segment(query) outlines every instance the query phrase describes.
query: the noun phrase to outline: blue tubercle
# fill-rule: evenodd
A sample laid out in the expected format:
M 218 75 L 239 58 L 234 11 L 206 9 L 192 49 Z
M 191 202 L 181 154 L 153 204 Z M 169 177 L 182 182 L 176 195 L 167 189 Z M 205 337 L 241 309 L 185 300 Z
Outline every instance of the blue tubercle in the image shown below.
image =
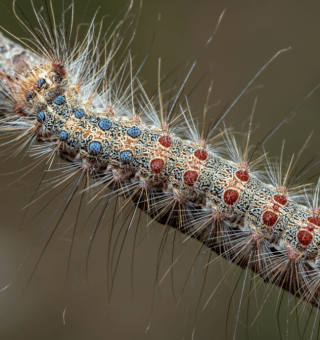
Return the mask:
M 133 159 L 133 155 L 131 151 L 124 151 L 120 154 L 120 158 L 123 164 L 127 164 L 131 163 Z
M 82 109 L 77 109 L 75 113 L 75 117 L 79 119 L 81 119 L 84 115 L 85 111 Z
M 101 120 L 99 123 L 99 127 L 104 131 L 109 130 L 111 128 L 112 124 L 110 121 L 111 120 L 105 119 Z
M 101 150 L 101 144 L 98 142 L 91 142 L 89 146 L 89 153 L 94 156 L 95 156 L 99 154 Z
M 39 123 L 43 123 L 45 119 L 45 115 L 43 111 L 42 111 L 37 115 L 37 119 Z
M 135 138 L 139 137 L 141 133 L 140 129 L 136 127 L 131 127 L 133 128 L 130 128 L 127 132 L 130 137 Z
M 66 100 L 64 96 L 60 95 L 59 96 L 55 98 L 53 102 L 57 105 L 61 105 L 64 104 Z
M 80 119 L 84 116 L 84 112 L 85 113 L 83 109 L 78 109 L 75 113 L 76 118 Z
M 65 131 L 63 131 L 61 132 L 59 137 L 61 141 L 66 141 L 68 136 L 67 132 Z

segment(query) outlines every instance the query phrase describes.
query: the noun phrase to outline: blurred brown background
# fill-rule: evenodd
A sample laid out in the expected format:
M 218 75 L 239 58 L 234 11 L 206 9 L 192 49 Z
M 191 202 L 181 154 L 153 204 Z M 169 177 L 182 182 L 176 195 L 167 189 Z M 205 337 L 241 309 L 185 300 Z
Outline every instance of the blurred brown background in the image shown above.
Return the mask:
M 98 210 L 92 215 L 89 223 L 85 225 L 91 207 L 83 209 L 67 280 L 67 264 L 73 225 L 77 211 L 79 200 L 69 208 L 52 238 L 29 284 L 29 278 L 58 219 L 57 215 L 24 262 L 13 284 L 0 294 L 0 339 L 183 339 L 190 339 L 195 328 L 195 339 L 225 339 L 228 328 L 227 338 L 232 339 L 243 281 L 237 287 L 226 325 L 230 298 L 241 271 L 232 270 L 226 282 L 222 284 L 202 312 L 204 304 L 230 267 L 225 260 L 210 265 L 195 323 L 195 315 L 204 277 L 203 267 L 209 255 L 203 257 L 192 294 L 191 289 L 198 261 L 194 263 L 192 273 L 187 277 L 200 246 L 196 241 L 182 243 L 183 238 L 176 234 L 174 259 L 185 252 L 173 271 L 173 285 L 169 274 L 153 294 L 158 253 L 163 230 L 162 226 L 154 226 L 146 238 L 146 218 L 142 219 L 137 235 L 140 243 L 135 252 L 133 272 L 134 294 L 131 285 L 131 262 L 135 226 L 129 232 L 124 244 L 110 304 L 107 306 L 106 279 L 106 255 L 108 251 L 108 222 L 111 218 L 112 210 L 108 210 L 92 248 L 86 277 L 86 263 L 83 264 L 73 290 L 66 315 L 66 326 L 62 322 L 62 314 L 68 299 L 80 261 L 91 232 L 98 217 Z M 150 54 L 139 75 L 150 95 L 157 87 L 158 57 L 162 58 L 162 75 L 167 74 L 178 65 L 183 64 L 164 85 L 163 90 L 169 90 L 173 83 L 181 84 L 188 70 L 214 29 L 222 10 L 227 9 L 218 32 L 199 60 L 187 84 L 185 94 L 189 93 L 196 83 L 205 76 L 192 94 L 190 104 L 195 116 L 201 117 L 210 81 L 214 80 L 210 103 L 222 102 L 208 113 L 214 118 L 229 101 L 235 99 L 260 68 L 279 50 L 291 46 L 292 50 L 279 56 L 252 85 L 253 90 L 242 97 L 224 121 L 236 131 L 243 130 L 242 124 L 250 114 L 255 97 L 258 96 L 252 143 L 256 143 L 281 121 L 320 81 L 320 46 L 319 42 L 320 22 L 320 1 L 275 0 L 263 1 L 164 0 L 160 1 L 145 0 L 143 6 L 133 47 L 134 63 L 136 71 L 150 50 Z M 32 160 L 22 154 L 14 158 L 2 157 L 0 181 L 1 198 L 0 211 L 0 287 L 4 287 L 11 281 L 27 252 L 64 197 L 59 195 L 51 202 L 53 192 L 45 196 L 30 208 L 24 221 L 22 208 L 27 204 L 43 175 L 40 167 L 20 179 L 25 167 L 32 164 Z M 313 156 L 317 155 L 319 146 L 320 96 L 318 91 L 298 110 L 294 118 L 279 129 L 265 147 L 271 156 L 279 155 L 282 141 L 286 139 L 285 154 L 289 156 L 300 149 L 310 132 L 314 130 L 312 143 L 301 158 L 301 168 Z M 251 339 L 278 339 L 276 302 L 282 297 L 278 289 L 273 289 L 258 319 L 251 325 L 262 303 L 267 298 L 266 285 L 262 284 L 251 299 L 247 325 L 247 307 L 241 310 L 236 339 L 246 339 L 246 331 Z M 108 13 L 107 24 L 129 3 L 122 0 L 117 1 L 91 0 L 85 21 L 89 22 L 98 6 L 97 22 Z M 1 0 L 0 21 L 2 26 L 19 36 L 25 36 L 11 15 L 11 1 Z M 174 234 L 171 233 L 163 254 L 159 278 L 163 276 L 171 265 Z M 76 8 L 75 22 L 81 21 L 87 1 L 75 0 Z M 299 339 L 298 329 L 294 325 L 294 312 L 289 324 L 290 332 L 289 339 Z M 279 312 L 282 334 L 285 335 L 287 310 L 284 306 Z M 32 7 L 28 0 L 17 1 L 27 16 L 31 16 Z M 309 340 L 314 318 L 312 315 L 305 338 Z M 62 2 L 54 0 L 53 4 L 59 17 Z M 304 325 L 310 309 L 306 308 L 300 316 Z M 243 304 L 247 302 L 249 287 L 246 283 Z M 145 332 L 150 320 L 153 301 L 153 314 L 150 329 Z M 42 1 L 33 0 L 38 9 Z M 178 307 L 174 295 L 180 300 Z M 286 293 L 282 299 L 289 300 Z

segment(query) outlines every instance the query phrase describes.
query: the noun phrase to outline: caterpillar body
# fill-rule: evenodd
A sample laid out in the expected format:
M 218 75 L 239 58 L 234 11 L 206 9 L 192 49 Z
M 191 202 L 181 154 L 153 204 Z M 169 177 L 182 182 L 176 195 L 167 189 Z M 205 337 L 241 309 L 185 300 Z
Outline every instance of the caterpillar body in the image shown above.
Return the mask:
M 72 40 L 66 17 L 72 16 L 73 6 L 63 13 L 62 27 L 56 24 L 51 2 L 44 15 L 35 11 L 39 26 L 37 30 L 25 20 L 18 19 L 33 40 L 28 46 L 33 54 L 29 55 L 28 70 L 19 72 L 6 64 L 2 67 L 2 93 L 4 97 L 0 109 L 4 116 L 1 127 L 4 133 L 19 133 L 14 142 L 30 143 L 32 153 L 51 166 L 53 159 L 58 156 L 68 162 L 61 176 L 56 179 L 62 186 L 73 181 L 66 200 L 71 201 L 83 182 L 91 183 L 88 190 L 94 192 L 94 198 L 103 200 L 102 214 L 94 226 L 84 257 L 88 253 L 101 219 L 106 213 L 112 198 L 122 196 L 125 207 L 131 201 L 147 215 L 164 225 L 163 240 L 159 252 L 161 259 L 170 226 L 202 242 L 202 252 L 210 249 L 245 269 L 245 274 L 250 269 L 261 276 L 263 280 L 277 286 L 318 309 L 320 282 L 319 250 L 320 246 L 320 212 L 318 204 L 319 184 L 310 195 L 305 186 L 292 187 L 296 179 L 292 172 L 296 163 L 292 160 L 283 176 L 275 171 L 269 160 L 265 161 L 270 179 L 268 184 L 260 168 L 266 155 L 249 157 L 248 146 L 241 152 L 229 131 L 220 132 L 216 124 L 206 131 L 202 128 L 200 134 L 192 119 L 187 101 L 180 100 L 181 90 L 165 109 L 162 98 L 160 78 L 157 97 L 149 98 L 132 70 L 130 50 L 120 63 L 118 49 L 124 39 L 121 30 L 128 17 L 131 4 L 123 19 L 108 36 L 101 34 L 102 27 L 91 23 L 83 39 L 79 40 L 79 30 Z M 219 153 L 221 137 L 234 156 L 231 161 Z M 301 204 L 301 195 L 306 197 L 306 204 Z M 310 337 L 316 336 L 313 326 Z

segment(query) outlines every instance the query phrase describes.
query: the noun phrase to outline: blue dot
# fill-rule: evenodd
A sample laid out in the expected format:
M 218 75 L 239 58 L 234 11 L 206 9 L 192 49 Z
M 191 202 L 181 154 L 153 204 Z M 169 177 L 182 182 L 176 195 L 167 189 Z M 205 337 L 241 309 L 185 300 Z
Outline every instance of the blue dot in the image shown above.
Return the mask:
M 120 158 L 122 162 L 122 163 L 127 164 L 128 164 L 133 160 L 133 156 L 131 151 L 124 151 L 120 154 Z
M 85 113 L 83 109 L 78 109 L 75 114 L 76 118 L 80 119 L 84 116 L 84 112 Z
M 127 132 L 130 137 L 135 138 L 139 137 L 141 132 L 140 133 L 140 129 L 136 127 L 131 127 L 133 128 L 130 128 Z
M 43 123 L 45 119 L 45 116 L 44 112 L 41 111 L 37 116 L 37 118 L 38 122 Z
M 66 101 L 65 97 L 60 95 L 61 96 L 59 96 L 54 99 L 54 103 L 57 105 L 61 105 L 64 104 L 65 100 Z
M 109 130 L 111 128 L 112 124 L 108 119 L 103 119 L 105 120 L 101 120 L 99 123 L 99 127 L 104 131 Z
M 61 132 L 59 137 L 61 141 L 66 141 L 68 136 L 67 132 L 65 131 L 63 131 Z
M 98 142 L 91 142 L 89 146 L 89 150 L 90 154 L 95 156 L 99 154 L 101 150 L 101 144 Z

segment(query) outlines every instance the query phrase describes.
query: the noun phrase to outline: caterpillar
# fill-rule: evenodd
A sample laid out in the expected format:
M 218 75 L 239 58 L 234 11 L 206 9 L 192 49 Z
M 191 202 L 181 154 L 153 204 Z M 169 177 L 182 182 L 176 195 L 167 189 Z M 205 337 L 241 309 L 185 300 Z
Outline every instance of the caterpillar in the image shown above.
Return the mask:
M 272 187 L 257 179 L 253 168 L 244 163 L 232 162 L 221 157 L 215 149 L 209 150 L 208 141 L 202 142 L 203 138 L 196 139 L 192 142 L 179 138 L 193 125 L 183 106 L 189 104 L 177 95 L 170 103 L 171 110 L 166 115 L 174 114 L 174 110 L 184 114 L 185 127 L 156 118 L 164 111 L 160 96 L 159 108 L 150 101 L 131 69 L 131 55 L 125 54 L 124 63 L 120 62 L 95 40 L 94 34 L 101 34 L 92 23 L 84 37 L 84 44 L 72 42 L 76 48 L 72 51 L 67 45 L 67 39 L 63 30 L 65 26 L 52 26 L 54 16 L 49 2 L 48 9 L 44 8 L 38 15 L 40 25 L 48 24 L 39 39 L 39 31 L 29 31 L 37 41 L 41 50 L 42 65 L 30 59 L 27 73 L 14 72 L 9 66 L 4 67 L 3 82 L 3 92 L 7 99 L 3 102 L 1 110 L 6 116 L 2 126 L 5 133 L 18 131 L 19 139 L 25 138 L 30 143 L 29 132 L 33 138 L 31 152 L 36 156 L 51 159 L 53 152 L 71 163 L 62 167 L 62 175 L 52 180 L 54 186 L 61 181 L 71 180 L 72 185 L 64 200 L 69 200 L 87 177 L 91 181 L 89 174 L 99 178 L 91 183 L 90 190 L 103 197 L 103 204 L 108 205 L 110 196 L 100 190 L 115 183 L 124 183 L 125 190 L 117 184 L 112 191 L 125 196 L 124 204 L 128 206 L 128 198 L 135 200 L 134 213 L 139 209 L 146 210 L 145 199 L 139 200 L 140 194 L 149 188 L 154 196 L 149 198 L 151 209 L 147 213 L 165 225 L 163 239 L 159 254 L 161 260 L 167 242 L 170 225 L 199 238 L 207 248 L 220 238 L 227 239 L 219 242 L 220 248 L 215 244 L 213 248 L 232 261 L 240 250 L 246 261 L 251 263 L 252 250 L 242 247 L 243 241 L 253 247 L 263 234 L 265 252 L 261 252 L 265 261 L 272 261 L 273 255 L 281 266 L 275 269 L 270 265 L 261 270 L 264 279 L 273 283 L 262 299 L 268 298 L 274 286 L 278 285 L 317 307 L 318 298 L 312 286 L 297 286 L 296 275 L 300 276 L 317 287 L 317 274 L 308 267 L 315 263 L 304 261 L 304 252 L 313 249 L 308 246 L 316 241 L 317 217 L 317 189 L 306 209 L 279 184 Z M 286 247 L 272 249 L 267 243 L 270 231 L 273 238 L 272 247 L 277 244 L 283 235 L 277 235 L 275 227 L 280 220 L 282 211 L 289 207 L 311 223 L 303 224 L 299 232 L 295 226 L 290 229 L 296 232 L 295 238 L 290 235 Z M 200 190 L 201 177 L 207 167 L 211 179 L 214 173 L 221 174 L 222 169 L 233 176 L 232 183 L 228 182 L 228 188 L 213 201 L 215 206 L 204 207 L 203 200 L 205 190 Z M 240 210 L 234 210 L 243 195 L 248 193 L 250 201 L 259 187 L 268 192 L 272 204 L 264 202 L 259 212 L 260 220 L 251 220 L 251 226 L 245 226 Z M 180 154 L 185 155 L 179 159 L 184 166 L 180 167 L 180 183 L 171 183 L 172 189 L 163 191 L 163 181 L 169 180 L 176 167 L 169 166 L 170 156 L 178 158 Z M 144 136 L 154 136 L 149 142 L 149 161 L 131 168 L 132 162 L 136 162 L 139 148 L 135 145 L 144 142 Z M 120 135 L 120 145 L 117 150 L 111 173 L 108 167 L 108 150 L 116 144 L 116 137 L 110 138 L 108 146 L 102 146 L 110 132 Z M 70 137 L 76 135 L 79 121 L 86 125 L 88 143 L 80 146 Z M 121 94 L 121 106 L 113 99 L 120 95 L 109 83 L 119 88 L 116 77 L 127 77 L 128 82 Z M 112 65 L 111 82 L 109 76 L 104 80 L 105 71 L 100 63 L 100 53 L 108 67 L 114 59 L 118 67 Z M 234 155 L 235 144 L 228 131 L 223 134 L 227 145 Z M 112 31 L 111 52 L 118 47 L 118 31 Z M 139 169 L 145 169 L 148 162 L 147 176 L 141 186 L 143 175 L 132 181 Z M 313 325 L 316 318 L 313 314 L 308 337 L 316 336 Z M 100 89 L 110 95 L 108 105 L 99 93 Z M 238 263 L 244 267 L 244 277 L 250 276 L 247 263 Z M 218 170 L 212 171 L 208 162 L 219 163 Z M 297 225 L 288 219 L 279 234 L 288 229 L 288 224 Z M 53 47 L 46 43 L 44 49 L 43 38 L 50 36 Z M 291 327 L 291 320 L 287 313 L 290 308 L 285 308 L 285 319 Z M 256 186 L 250 194 L 247 186 L 254 181 Z M 286 267 L 297 263 L 296 271 L 292 272 Z M 63 9 L 65 16 L 63 23 L 67 25 L 68 10 Z M 194 269 L 197 273 L 200 262 L 195 262 Z M 242 335 L 232 330 L 231 334 L 240 338 Z M 204 249 L 201 245 L 200 260 L 204 255 Z M 162 209 L 169 203 L 169 213 Z M 188 150 L 177 151 L 177 145 Z M 149 332 L 151 332 L 155 317 L 153 316 Z M 297 338 L 304 336 L 303 328 Z M 266 163 L 270 172 L 273 165 Z M 11 134 L 8 140 L 15 141 Z M 157 281 L 161 279 L 157 270 Z M 39 145 L 34 139 L 41 139 Z M 137 96 L 139 89 L 143 94 Z M 137 82 L 137 89 L 132 86 Z M 309 275 L 315 275 L 313 280 Z

